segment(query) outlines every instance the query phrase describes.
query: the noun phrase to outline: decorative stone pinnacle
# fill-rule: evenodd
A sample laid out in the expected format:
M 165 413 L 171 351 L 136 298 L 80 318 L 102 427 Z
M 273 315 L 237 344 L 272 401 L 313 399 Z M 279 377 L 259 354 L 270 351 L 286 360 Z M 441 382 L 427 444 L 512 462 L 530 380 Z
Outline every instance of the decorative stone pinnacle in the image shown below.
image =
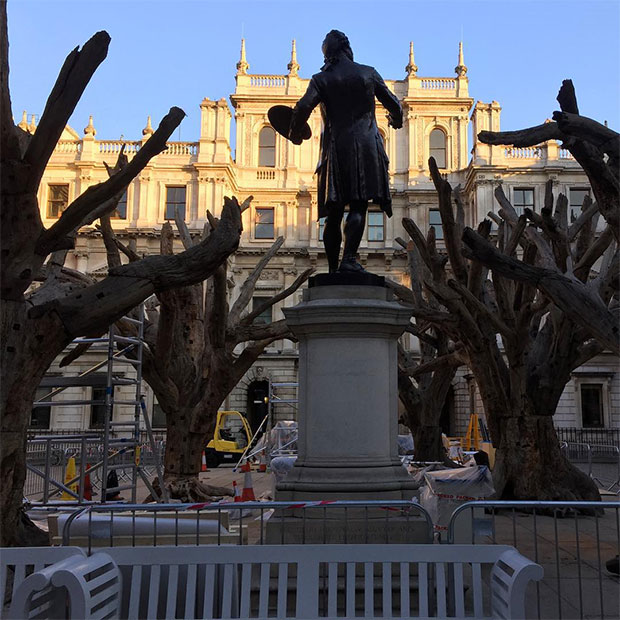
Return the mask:
M 151 117 L 150 114 L 147 118 L 147 123 L 145 127 L 142 131 L 143 136 L 148 136 L 153 135 L 154 131 L 151 124 Z
M 36 125 L 35 120 L 36 116 L 37 115 L 33 114 L 31 116 L 31 121 L 29 125 L 28 126 L 28 130 L 30 133 L 34 133 L 36 129 Z
M 414 55 L 414 51 L 413 42 L 410 42 L 409 55 L 409 62 L 406 67 L 407 75 L 411 77 L 415 77 L 417 73 L 418 69 L 417 65 L 415 64 Z
M 28 130 L 27 113 L 24 109 L 22 116 L 22 119 L 18 125 L 18 127 L 25 131 L 27 131 Z
M 289 75 L 293 76 L 297 76 L 300 66 L 297 61 L 296 46 L 296 42 L 294 38 L 292 41 L 291 59 L 287 66 L 289 71 Z
M 459 53 L 458 64 L 455 68 L 455 72 L 458 77 L 464 77 L 467 72 L 467 68 L 464 61 L 463 49 L 463 45 L 462 40 L 459 44 Z
M 93 137 L 96 135 L 96 131 L 93 124 L 93 117 L 94 116 L 90 115 L 88 124 L 84 129 L 84 134 L 87 135 L 92 135 Z
M 240 59 L 236 66 L 237 68 L 237 75 L 243 75 L 247 74 L 250 67 L 246 60 L 245 40 L 243 37 L 241 40 L 241 46 Z

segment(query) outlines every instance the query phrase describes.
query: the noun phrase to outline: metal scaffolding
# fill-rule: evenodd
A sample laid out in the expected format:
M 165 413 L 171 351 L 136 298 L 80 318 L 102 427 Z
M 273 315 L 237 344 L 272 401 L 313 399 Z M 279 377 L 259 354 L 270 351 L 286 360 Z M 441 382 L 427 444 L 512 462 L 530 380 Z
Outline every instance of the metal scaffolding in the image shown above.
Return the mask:
M 101 459 L 88 469 L 90 474 L 101 468 L 101 502 L 114 501 L 121 491 L 131 491 L 131 503 L 137 502 L 137 481 L 141 478 L 153 496 L 158 497 L 141 462 L 140 431 L 140 421 L 142 417 L 151 451 L 155 458 L 155 469 L 164 501 L 168 501 L 163 478 L 163 473 L 142 393 L 142 361 L 144 341 L 144 304 L 140 304 L 132 316 L 123 316 L 121 321 L 136 326 L 137 336 L 124 336 L 119 334 L 115 325 L 111 325 L 107 334 L 101 337 L 79 338 L 73 341 L 74 346 L 89 345 L 89 351 L 102 351 L 107 357 L 76 377 L 59 377 L 54 380 L 60 386 L 34 403 L 33 407 L 84 405 L 104 405 L 104 417 Z M 106 367 L 105 400 L 95 399 L 53 401 L 52 397 L 70 387 L 103 387 L 94 372 Z M 83 502 L 83 493 L 86 458 L 82 447 L 80 459 L 80 473 L 74 480 L 61 482 L 50 480 L 46 471 L 45 478 L 55 486 Z M 130 420 L 114 419 L 116 406 L 133 406 L 134 414 Z M 115 387 L 135 385 L 134 399 L 116 398 Z M 121 471 L 123 482 L 112 486 L 108 485 L 109 473 Z M 79 481 L 80 485 L 79 493 L 72 492 L 70 485 Z M 133 367 L 135 378 L 127 377 L 127 366 Z M 30 466 L 30 470 L 42 476 L 38 470 Z M 129 436 L 119 438 L 118 434 L 123 432 Z M 50 493 L 45 488 L 44 501 Z

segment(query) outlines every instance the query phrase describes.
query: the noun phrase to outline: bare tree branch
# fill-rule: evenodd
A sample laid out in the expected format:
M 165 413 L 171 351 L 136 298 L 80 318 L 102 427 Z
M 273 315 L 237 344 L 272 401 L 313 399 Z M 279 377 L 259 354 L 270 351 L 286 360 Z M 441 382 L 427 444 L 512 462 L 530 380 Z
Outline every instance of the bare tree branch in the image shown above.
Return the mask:
M 92 76 L 107 55 L 110 38 L 106 31 L 97 32 L 79 51 L 76 47 L 67 57 L 50 94 L 36 131 L 24 155 L 24 161 L 30 165 L 30 176 L 28 182 L 28 191 L 36 191 L 48 161 L 68 121 Z M 68 230 L 57 236 L 57 238 L 65 236 Z

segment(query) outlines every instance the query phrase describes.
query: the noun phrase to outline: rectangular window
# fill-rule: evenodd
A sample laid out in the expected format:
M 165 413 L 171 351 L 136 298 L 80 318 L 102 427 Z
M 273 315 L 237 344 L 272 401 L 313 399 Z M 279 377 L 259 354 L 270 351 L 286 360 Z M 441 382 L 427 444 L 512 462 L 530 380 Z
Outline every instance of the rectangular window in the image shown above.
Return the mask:
M 323 217 L 318 219 L 318 236 L 319 242 L 322 242 L 325 228 L 326 217 Z
M 533 211 L 534 211 L 534 188 L 514 188 L 513 193 L 513 206 L 519 216 L 523 214 L 526 207 Z
M 116 209 L 111 213 L 111 219 L 127 219 L 127 191 L 126 189 L 118 204 Z
M 584 200 L 586 196 L 590 196 L 590 188 L 570 188 L 569 193 L 569 206 L 570 210 L 569 215 L 570 221 L 574 221 L 581 213 L 581 209 Z
M 182 219 L 186 220 L 186 186 L 166 186 L 166 193 L 165 218 L 167 220 L 175 220 L 175 209 L 180 208 Z
M 30 421 L 29 428 L 34 429 L 50 429 L 51 406 L 47 406 L 41 406 L 33 407 Z M 42 399 L 53 390 L 50 388 L 44 387 L 46 388 L 37 388 L 35 395 L 35 402 Z M 45 399 L 49 401 L 50 397 Z
M 274 207 L 268 208 L 255 208 L 255 239 L 272 239 L 275 237 L 274 216 Z
M 256 317 L 253 322 L 255 324 L 268 324 L 272 323 L 272 311 L 273 307 L 271 306 Z M 270 297 L 260 296 L 256 296 L 252 298 L 252 311 L 253 311 L 263 304 L 271 299 Z
M 68 205 L 69 188 L 69 184 L 50 184 L 48 187 L 47 214 L 47 218 L 58 218 Z
M 367 215 L 367 219 L 368 241 L 384 241 L 384 217 L 383 212 L 369 211 Z
M 92 387 L 91 401 L 100 401 L 100 402 L 91 404 L 90 428 L 102 428 L 105 424 L 105 416 L 106 408 L 105 404 L 106 394 L 106 387 Z
M 441 218 L 439 210 L 431 209 L 429 212 L 429 226 L 435 229 L 435 239 L 443 239 L 444 237 L 442 225 Z
M 582 426 L 586 428 L 604 427 L 603 396 L 602 385 L 599 383 L 582 383 L 580 387 L 581 401 L 581 406 Z
M 151 423 L 152 428 L 166 428 L 166 418 L 165 413 L 161 407 L 160 404 L 155 401 L 153 405 Z

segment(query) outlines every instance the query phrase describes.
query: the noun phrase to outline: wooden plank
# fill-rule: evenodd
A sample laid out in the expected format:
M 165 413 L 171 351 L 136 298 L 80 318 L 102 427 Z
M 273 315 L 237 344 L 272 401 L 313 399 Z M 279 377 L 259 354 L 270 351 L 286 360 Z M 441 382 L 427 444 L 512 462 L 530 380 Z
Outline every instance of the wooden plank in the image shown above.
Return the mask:
M 356 566 L 354 562 L 348 562 L 346 566 L 346 617 L 355 617 L 355 568 Z
M 373 574 L 374 566 L 372 562 L 364 562 L 364 617 L 374 617 L 374 583 Z
M 244 563 L 242 566 L 241 587 L 240 602 L 240 617 L 250 618 L 251 587 L 252 564 Z
M 131 568 L 131 586 L 129 594 L 129 603 L 128 618 L 132 619 L 140 617 L 139 611 L 141 587 L 142 565 L 136 565 Z
M 234 566 L 233 564 L 224 564 L 224 572 L 222 592 L 222 613 L 221 617 L 227 619 L 232 618 L 232 606 L 233 588 Z
M 179 566 L 175 564 L 169 567 L 169 570 L 166 599 L 166 618 L 176 618 L 176 604 L 178 588 L 178 576 Z
M 447 617 L 446 592 L 446 586 L 445 565 L 442 561 L 435 564 L 436 580 L 437 613 L 439 618 Z
M 259 601 L 259 617 L 268 617 L 269 588 L 269 582 L 271 563 L 265 563 L 260 564 L 260 578 Z
M 465 596 L 463 580 L 463 563 L 457 563 L 453 565 L 454 575 L 454 593 L 455 615 L 458 617 L 462 617 L 465 615 L 464 594 Z
M 184 612 L 184 618 L 196 618 L 195 608 L 197 571 L 197 564 L 191 564 L 187 567 L 186 586 Z
M 328 617 L 337 617 L 338 587 L 338 570 L 339 564 L 335 562 L 330 562 L 328 565 Z
M 428 617 L 429 614 L 428 609 L 428 563 L 421 563 L 418 565 L 419 585 L 419 609 L 418 613 L 419 617 Z
M 400 617 L 407 618 L 411 616 L 410 601 L 410 563 L 400 562 Z
M 384 562 L 382 565 L 382 593 L 383 613 L 383 617 L 388 618 L 392 618 L 392 564 L 388 562 Z
M 148 604 L 147 618 L 157 618 L 157 610 L 159 599 L 159 586 L 161 570 L 161 566 L 157 564 L 152 566 L 151 567 Z
M 297 564 L 297 589 L 296 612 L 297 617 L 302 618 L 318 618 L 318 585 L 319 587 L 318 575 L 319 557 L 320 549 L 314 549 L 315 553 L 307 553 L 301 552 Z
M 203 598 L 203 618 L 214 618 L 214 591 L 216 586 L 215 573 L 215 564 L 209 564 L 205 566 L 205 578 Z
M 482 581 L 481 568 L 480 563 L 472 563 L 473 598 L 474 606 L 474 616 L 478 618 L 483 617 Z
M 288 584 L 288 563 L 282 561 L 278 566 L 278 580 L 277 603 L 277 618 L 286 618 L 287 606 Z

